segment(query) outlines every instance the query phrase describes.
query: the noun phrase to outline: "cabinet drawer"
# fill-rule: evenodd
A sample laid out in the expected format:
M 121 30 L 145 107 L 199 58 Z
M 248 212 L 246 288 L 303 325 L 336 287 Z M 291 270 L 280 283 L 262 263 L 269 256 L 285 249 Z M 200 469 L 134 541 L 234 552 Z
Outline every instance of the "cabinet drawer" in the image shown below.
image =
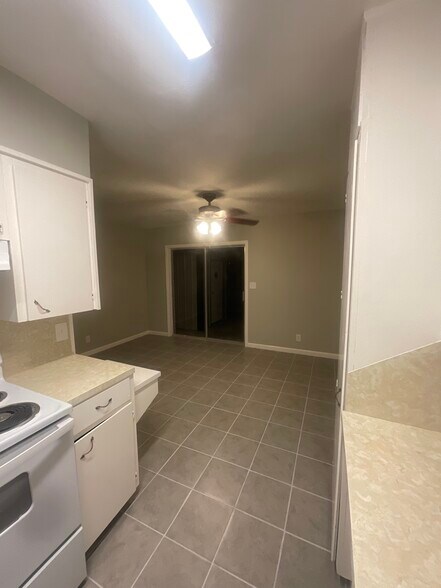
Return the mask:
M 105 390 L 73 408 L 74 428 L 74 437 L 76 438 L 81 434 L 97 424 L 131 399 L 131 378 L 127 378 Z
M 85 547 L 86 551 L 104 530 L 136 490 L 137 482 L 137 458 L 133 415 L 131 403 L 118 411 L 88 433 L 75 442 L 75 449 Z

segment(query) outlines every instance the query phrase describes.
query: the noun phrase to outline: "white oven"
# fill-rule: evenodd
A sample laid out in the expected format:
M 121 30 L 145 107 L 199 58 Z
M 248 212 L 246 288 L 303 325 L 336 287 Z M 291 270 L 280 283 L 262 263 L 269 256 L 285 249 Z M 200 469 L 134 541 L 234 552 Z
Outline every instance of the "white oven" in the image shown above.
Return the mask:
M 86 576 L 73 440 L 73 418 L 65 417 L 0 454 L 0 583 L 2 588 L 17 588 L 23 586 L 35 588 L 76 588 Z

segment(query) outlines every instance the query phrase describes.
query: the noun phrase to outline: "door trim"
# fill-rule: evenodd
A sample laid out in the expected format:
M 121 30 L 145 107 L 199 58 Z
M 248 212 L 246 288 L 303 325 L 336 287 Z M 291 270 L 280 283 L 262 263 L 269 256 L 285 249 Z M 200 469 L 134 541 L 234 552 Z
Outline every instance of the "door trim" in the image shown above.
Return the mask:
M 351 313 L 353 269 L 355 224 L 357 205 L 357 197 L 359 178 L 359 160 L 361 149 L 361 123 L 357 127 L 357 133 L 353 141 L 352 183 L 346 206 L 345 214 L 350 215 L 345 238 L 347 242 L 348 251 L 346 283 L 342 283 L 341 327 L 344 323 L 344 331 L 341 335 L 339 354 L 339 363 L 342 367 L 338 371 L 341 381 L 337 380 L 340 391 L 340 405 L 336 406 L 337 416 L 334 442 L 333 499 L 331 537 L 331 560 L 335 561 L 337 550 L 340 501 L 342 451 L 343 441 L 342 414 L 345 405 L 346 387 L 346 379 L 348 367 L 348 353 L 350 342 L 349 336 Z
M 248 240 L 240 241 L 206 242 L 172 245 L 165 245 L 166 282 L 167 318 L 167 332 L 168 336 L 173 336 L 173 296 L 172 273 L 172 251 L 178 249 L 193 249 L 227 247 L 243 247 L 244 251 L 244 290 L 245 294 L 244 307 L 244 345 L 248 347 Z

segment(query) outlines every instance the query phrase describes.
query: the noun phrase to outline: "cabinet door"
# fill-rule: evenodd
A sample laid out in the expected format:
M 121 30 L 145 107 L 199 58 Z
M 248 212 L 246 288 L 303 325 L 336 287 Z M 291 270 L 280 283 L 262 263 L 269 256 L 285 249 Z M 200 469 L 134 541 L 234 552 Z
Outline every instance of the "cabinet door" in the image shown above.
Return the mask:
M 135 444 L 133 407 L 131 402 L 89 433 L 75 442 L 75 447 L 83 528 L 84 528 L 85 548 L 89 548 L 136 490 L 136 448 Z
M 88 196 L 91 191 L 90 182 L 30 163 L 13 159 L 13 170 L 15 199 L 19 231 L 28 320 L 50 317 L 94 309 L 94 292 L 93 275 L 96 270 L 91 248 L 95 246 L 94 229 L 91 225 L 90 220 Z

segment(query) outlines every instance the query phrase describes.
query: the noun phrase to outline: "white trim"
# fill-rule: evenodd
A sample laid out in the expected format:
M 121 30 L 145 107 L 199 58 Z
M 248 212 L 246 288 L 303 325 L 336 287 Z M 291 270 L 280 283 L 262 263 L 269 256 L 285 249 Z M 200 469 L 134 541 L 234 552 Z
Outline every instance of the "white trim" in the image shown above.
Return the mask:
M 89 234 L 90 256 L 91 272 L 93 307 L 96 311 L 101 309 L 100 292 L 98 268 L 96 233 L 96 228 L 94 210 L 94 203 L 93 180 L 89 179 L 86 183 L 86 202 L 88 221 Z
M 172 287 L 172 273 L 171 252 L 175 249 L 211 248 L 220 247 L 230 247 L 239 246 L 244 248 L 244 291 L 245 295 L 244 306 L 244 345 L 248 347 L 248 314 L 249 300 L 248 292 L 249 288 L 248 275 L 248 239 L 241 241 L 205 242 L 171 245 L 165 245 L 165 252 L 166 278 L 167 322 L 167 330 L 168 336 L 173 336 L 173 310 Z
M 163 336 L 167 337 L 172 336 L 166 331 L 158 331 L 150 330 L 145 333 L 147 334 L 159 336 Z
M 258 343 L 254 343 L 248 342 L 245 346 L 250 348 L 261 349 L 279 352 L 294 354 L 334 359 L 338 359 L 339 355 L 336 353 L 323 352 L 311 350 L 293 348 L 262 344 Z
M 106 350 L 117 346 L 130 341 L 140 338 L 149 334 L 160 334 L 158 333 L 147 330 L 137 334 L 118 340 L 113 342 L 87 351 L 81 352 L 82 356 L 83 355 L 89 356 Z
M 0 145 L 0 154 L 8 156 L 12 158 L 26 162 L 31 163 L 40 167 L 55 171 L 67 176 L 80 180 L 86 183 L 90 183 L 92 178 L 77 173 L 65 168 L 58 166 L 46 161 L 40 159 L 6 147 L 7 146 Z
M 295 354 L 334 359 L 338 359 L 338 354 L 332 353 L 309 350 L 278 346 L 247 342 L 244 347 L 260 349 Z M 106 350 L 142 337 L 148 335 L 152 335 L 168 337 L 172 335 L 165 331 L 160 331 L 146 330 L 135 335 L 122 339 L 113 342 L 88 351 L 81 352 L 82 355 L 89 356 Z M 174 335 L 177 337 L 193 338 L 198 339 L 204 339 L 199 337 L 194 337 L 183 335 Z M 242 344 L 239 342 L 231 341 L 217 340 L 217 341 L 225 343 Z M 214 341 L 214 339 L 209 339 L 210 341 Z

